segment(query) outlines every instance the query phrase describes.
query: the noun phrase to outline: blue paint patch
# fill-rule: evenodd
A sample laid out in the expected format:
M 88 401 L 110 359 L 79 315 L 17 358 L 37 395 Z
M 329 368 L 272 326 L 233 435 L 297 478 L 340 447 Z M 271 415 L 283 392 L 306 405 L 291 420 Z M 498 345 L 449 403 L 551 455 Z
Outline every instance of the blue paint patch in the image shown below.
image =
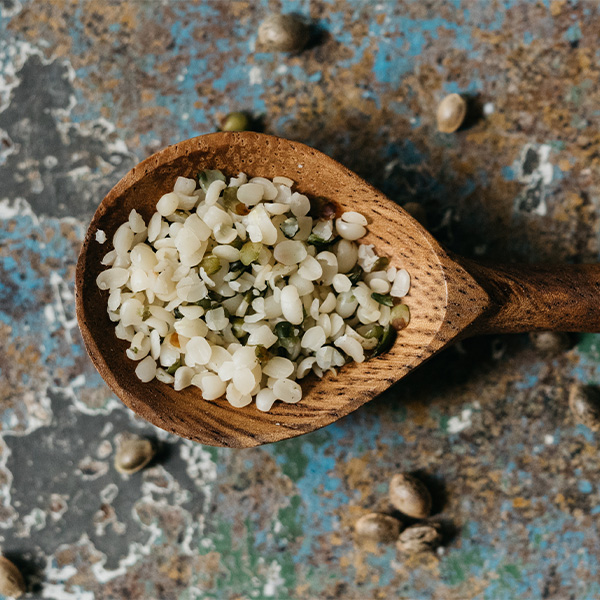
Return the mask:
M 596 437 L 594 433 L 587 426 L 580 424 L 576 426 L 575 432 L 583 437 L 587 442 L 592 443 L 596 442 Z
M 460 188 L 459 193 L 462 197 L 466 197 L 472 194 L 476 191 L 477 187 L 477 182 L 469 178 Z
M 582 480 L 578 482 L 578 490 L 582 493 L 587 494 L 591 493 L 593 489 L 591 483 L 587 480 Z
M 553 181 L 560 181 L 564 179 L 565 177 L 565 172 L 560 169 L 557 165 L 553 165 L 552 177 Z
M 483 81 L 475 76 L 477 72 L 475 69 L 471 73 L 472 77 L 467 87 L 459 86 L 458 82 L 452 81 L 448 82 L 444 84 L 444 89 L 447 94 L 453 93 L 462 94 L 472 95 L 477 93 L 482 90 L 484 85 Z
M 412 141 L 408 139 L 405 139 L 395 144 L 387 146 L 385 150 L 385 156 L 386 160 L 398 159 L 402 166 L 407 167 L 417 166 L 423 163 L 425 159 L 423 155 Z
M 74 366 L 76 358 L 83 356 L 85 352 L 74 324 L 75 313 L 74 300 L 74 282 L 66 272 L 75 259 L 72 246 L 61 231 L 61 222 L 57 219 L 47 219 L 40 223 L 27 216 L 18 216 L 6 221 L 0 221 L 0 238 L 3 242 L 2 251 L 7 254 L 0 257 L 0 269 L 5 270 L 0 285 L 0 300 L 5 308 L 0 311 L 0 321 L 11 326 L 11 336 L 15 344 L 29 345 L 34 331 L 36 347 L 40 353 L 40 363 L 51 372 L 58 367 L 67 368 Z M 47 303 L 64 313 L 64 319 L 73 322 L 73 328 L 67 333 L 59 319 L 49 322 L 44 312 Z M 53 272 L 60 284 L 52 284 L 47 271 Z M 83 239 L 83 227 L 75 227 L 79 239 Z M 52 264 L 52 269 L 42 270 L 39 265 Z M 66 352 L 62 344 L 66 344 L 71 334 L 73 339 L 68 343 Z M 48 239 L 44 244 L 37 240 Z M 13 314 L 12 308 L 20 312 Z M 19 314 L 24 308 L 25 314 Z
M 416 61 L 427 48 L 431 40 L 439 39 L 439 28 L 455 32 L 454 47 L 460 50 L 472 51 L 471 35 L 472 28 L 439 18 L 426 19 L 419 21 L 404 17 L 392 20 L 379 26 L 373 19 L 370 24 L 370 35 L 379 40 L 375 54 L 375 61 L 373 67 L 373 73 L 378 82 L 396 85 L 400 84 L 404 75 L 413 70 Z
M 302 437 L 301 453 L 307 460 L 306 472 L 296 482 L 296 489 L 303 501 L 298 510 L 298 517 L 307 529 L 314 528 L 325 536 L 335 531 L 338 526 L 336 511 L 339 507 L 348 504 L 349 498 L 343 491 L 342 482 L 335 475 L 335 466 L 346 461 L 348 456 L 359 455 L 358 445 L 363 444 L 371 448 L 376 446 L 380 430 L 379 420 L 371 423 L 368 428 L 363 427 L 361 436 L 355 436 L 352 448 L 347 447 L 347 431 L 358 426 L 356 422 L 364 419 L 365 415 L 359 411 L 345 418 L 342 424 L 334 423 L 322 431 L 317 431 Z M 301 564 L 306 561 L 315 553 L 312 544 L 319 541 L 306 535 L 294 557 L 294 563 Z M 291 444 L 298 444 L 299 440 L 288 440 L 264 448 L 273 455 L 277 463 L 284 466 L 289 459 L 281 449 Z M 341 556 L 342 548 L 333 547 L 332 554 Z M 321 437 L 327 434 L 327 443 L 322 443 Z
M 528 368 L 523 371 L 522 375 L 522 379 L 514 383 L 514 387 L 518 390 L 525 390 L 530 389 L 536 386 L 539 380 L 540 374 L 544 367 L 544 363 L 538 363 L 528 367 Z
M 581 29 L 579 23 L 575 23 L 568 28 L 564 36 L 567 41 L 572 44 L 580 41 L 582 34 Z

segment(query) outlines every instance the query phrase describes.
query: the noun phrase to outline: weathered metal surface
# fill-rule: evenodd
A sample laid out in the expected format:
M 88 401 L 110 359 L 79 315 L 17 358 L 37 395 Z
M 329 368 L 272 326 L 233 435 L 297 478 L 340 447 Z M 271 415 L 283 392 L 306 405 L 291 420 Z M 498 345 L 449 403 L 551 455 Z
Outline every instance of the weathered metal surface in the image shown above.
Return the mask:
M 595 434 L 571 420 L 566 391 L 571 381 L 598 382 L 599 336 L 581 335 L 566 352 L 547 358 L 536 353 L 525 336 L 470 340 L 437 358 L 368 407 L 321 432 L 251 451 L 216 450 L 176 439 L 137 420 L 111 395 L 86 358 L 74 319 L 72 273 L 86 223 L 105 192 L 136 162 L 168 143 L 215 129 L 220 117 L 231 110 L 249 110 L 269 132 L 309 143 L 344 162 L 399 202 L 418 201 L 427 209 L 431 231 L 449 248 L 473 257 L 509 260 L 597 261 L 599 257 L 600 105 L 598 33 L 600 10 L 595 2 L 481 0 L 374 2 L 355 0 L 188 2 L 0 0 L 0 548 L 26 573 L 31 598 L 75 599 L 430 598 L 439 599 L 598 598 L 598 531 L 600 459 Z M 440 554 L 405 558 L 388 546 L 369 552 L 354 545 L 351 524 L 364 512 L 385 506 L 387 481 L 396 470 L 421 472 L 436 494 L 436 518 L 445 524 L 446 542 Z M 282 8 L 312 16 L 319 31 L 313 46 L 296 57 L 255 51 L 256 27 L 266 13 Z M 124 430 L 155 437 L 162 450 L 148 469 L 127 478 L 111 466 L 117 441 Z M 456 135 L 435 132 L 435 107 L 444 94 L 456 91 L 474 95 L 482 116 Z

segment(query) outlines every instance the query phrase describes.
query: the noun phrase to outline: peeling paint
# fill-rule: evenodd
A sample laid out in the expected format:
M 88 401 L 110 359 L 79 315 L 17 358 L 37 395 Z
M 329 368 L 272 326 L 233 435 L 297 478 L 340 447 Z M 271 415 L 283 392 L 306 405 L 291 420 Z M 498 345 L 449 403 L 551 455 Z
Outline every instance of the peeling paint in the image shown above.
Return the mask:
M 320 32 L 308 49 L 298 55 L 257 52 L 254 44 L 259 22 L 279 5 L 273 2 L 107 3 L 0 0 L 0 547 L 23 567 L 33 597 L 60 600 L 137 599 L 314 598 L 509 599 L 536 597 L 599 598 L 597 542 L 600 495 L 595 434 L 572 420 L 567 408 L 567 389 L 572 380 L 600 383 L 600 337 L 582 335 L 571 350 L 553 358 L 538 356 L 522 335 L 469 340 L 437 357 L 374 402 L 322 431 L 266 447 L 242 451 L 208 448 L 178 439 L 141 421 L 114 397 L 91 366 L 75 323 L 73 276 L 85 226 L 104 194 L 139 160 L 170 143 L 211 130 L 232 110 L 247 110 L 267 132 L 310 143 L 356 171 L 398 203 L 417 202 L 426 210 L 430 231 L 452 251 L 483 260 L 593 262 L 600 258 L 598 158 L 600 122 L 596 45 L 600 8 L 588 3 L 463 0 L 366 4 L 361 0 L 318 0 L 281 5 L 311 16 Z M 386 497 L 390 475 L 401 470 L 420 473 L 434 492 L 435 516 L 449 530 L 444 548 L 434 555 L 405 557 L 392 546 L 364 551 L 353 544 L 353 523 L 368 510 L 389 510 Z M 116 472 L 112 462 L 120 438 L 132 432 L 152 438 L 159 452 L 147 469 L 129 476 Z M 452 136 L 436 132 L 435 109 L 443 95 L 452 92 L 467 93 L 482 114 Z

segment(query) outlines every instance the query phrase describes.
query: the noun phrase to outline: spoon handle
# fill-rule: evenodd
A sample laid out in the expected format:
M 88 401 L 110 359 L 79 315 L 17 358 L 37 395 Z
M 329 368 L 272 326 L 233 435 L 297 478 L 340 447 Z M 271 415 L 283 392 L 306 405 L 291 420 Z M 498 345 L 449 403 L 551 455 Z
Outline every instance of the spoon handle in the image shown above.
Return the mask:
M 467 259 L 460 259 L 460 262 L 489 296 L 487 308 L 480 318 L 475 321 L 469 330 L 468 334 L 491 333 L 514 333 L 538 330 L 548 330 L 568 332 L 600 332 L 600 265 L 518 265 L 486 266 Z

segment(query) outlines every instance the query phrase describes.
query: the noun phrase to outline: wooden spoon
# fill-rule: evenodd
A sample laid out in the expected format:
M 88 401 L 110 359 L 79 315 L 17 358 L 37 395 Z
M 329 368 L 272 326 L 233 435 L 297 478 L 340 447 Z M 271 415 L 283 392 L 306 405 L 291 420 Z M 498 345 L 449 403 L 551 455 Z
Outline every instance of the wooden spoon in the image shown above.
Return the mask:
M 256 133 L 211 133 L 168 147 L 134 167 L 107 195 L 94 215 L 83 244 L 76 271 L 76 301 L 78 321 L 88 353 L 98 371 L 117 396 L 137 414 L 162 429 L 204 444 L 233 447 L 250 447 L 289 438 L 326 426 L 360 407 L 456 339 L 476 334 L 518 332 L 537 330 L 600 332 L 600 265 L 488 267 L 454 255 L 443 249 L 417 221 L 361 178 L 321 152 L 300 143 Z M 333 201 L 340 210 L 358 210 L 369 219 L 369 234 L 360 242 L 374 245 L 378 255 L 389 257 L 392 265 L 408 269 L 413 283 L 406 301 L 411 311 L 411 323 L 400 332 L 390 352 L 361 364 L 352 363 L 342 368 L 337 374 L 303 381 L 304 398 L 296 405 L 276 403 L 270 413 L 259 412 L 253 404 L 241 409 L 232 407 L 226 400 L 204 401 L 199 390 L 192 386 L 180 392 L 156 380 L 142 384 L 134 374 L 136 364 L 124 356 L 128 343 L 117 339 L 106 309 L 107 293 L 99 290 L 95 279 L 104 268 L 100 260 L 112 247 L 110 241 L 117 227 L 125 221 L 133 207 L 148 221 L 160 196 L 171 190 L 178 175 L 192 177 L 202 169 L 219 169 L 230 177 L 242 171 L 251 176 L 275 177 L 279 174 L 293 179 L 300 193 Z M 103 229 L 109 241 L 101 246 L 95 239 L 96 232 Z

